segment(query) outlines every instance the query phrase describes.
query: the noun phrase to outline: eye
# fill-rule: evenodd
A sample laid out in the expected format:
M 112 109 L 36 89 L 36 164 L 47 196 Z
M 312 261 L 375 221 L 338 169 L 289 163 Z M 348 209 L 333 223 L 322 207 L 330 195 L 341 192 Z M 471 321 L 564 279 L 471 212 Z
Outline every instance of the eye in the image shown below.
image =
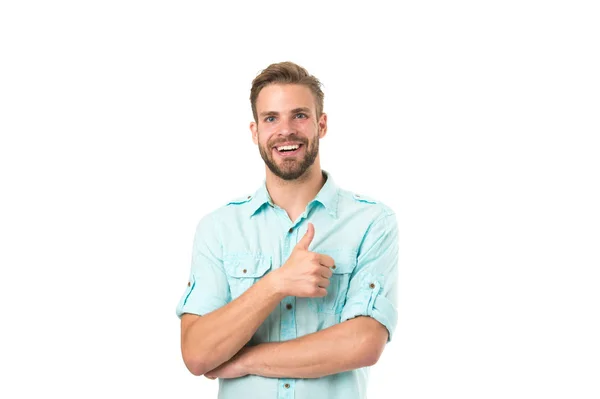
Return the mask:
M 305 114 L 303 113 L 300 113 L 296 114 L 297 119 L 298 118 L 302 118 L 303 119 L 309 117 Z
M 264 121 L 267 122 L 272 122 L 276 119 L 275 118 L 274 116 L 269 116 L 265 118 Z

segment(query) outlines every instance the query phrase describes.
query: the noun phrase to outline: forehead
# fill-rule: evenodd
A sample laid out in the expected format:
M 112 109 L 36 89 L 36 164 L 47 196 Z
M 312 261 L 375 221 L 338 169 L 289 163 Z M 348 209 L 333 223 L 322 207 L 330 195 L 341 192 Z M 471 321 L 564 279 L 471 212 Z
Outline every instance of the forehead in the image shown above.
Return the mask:
M 304 85 L 292 84 L 270 84 L 262 89 L 259 94 L 256 101 L 256 108 L 258 113 L 274 111 L 277 112 L 285 112 L 297 108 L 304 107 L 315 110 L 315 99 L 310 89 Z

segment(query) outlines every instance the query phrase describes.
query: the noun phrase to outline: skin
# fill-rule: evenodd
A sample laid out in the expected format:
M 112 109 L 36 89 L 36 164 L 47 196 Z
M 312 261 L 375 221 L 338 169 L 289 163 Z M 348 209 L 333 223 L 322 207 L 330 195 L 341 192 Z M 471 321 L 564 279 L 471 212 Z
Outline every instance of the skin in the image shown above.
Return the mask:
M 358 317 L 308 335 L 284 342 L 265 343 L 250 347 L 244 346 L 268 316 L 286 296 L 309 297 L 322 297 L 326 295 L 334 259 L 328 256 L 307 250 L 314 236 L 314 227 L 310 222 L 307 232 L 295 247 L 285 264 L 262 278 L 239 297 L 226 305 L 204 316 L 186 314 L 181 317 L 181 346 L 184 362 L 193 375 L 204 375 L 208 378 L 236 378 L 250 374 L 268 377 L 317 378 L 375 364 L 383 351 L 388 335 L 387 329 L 371 317 Z M 314 96 L 306 86 L 291 84 L 272 84 L 262 89 L 258 96 L 256 104 L 258 119 L 249 124 L 253 139 L 265 164 L 266 186 L 274 204 L 285 210 L 292 221 L 296 220 L 324 184 L 318 151 L 319 141 L 327 133 L 327 114 L 317 115 Z M 277 156 L 274 146 L 287 141 L 299 142 L 304 145 L 295 157 L 284 158 Z
M 369 317 L 361 316 L 308 335 L 290 341 L 265 343 L 250 347 L 244 347 L 234 358 L 204 375 L 208 378 L 236 378 L 251 374 L 274 378 L 316 378 L 347 371 L 376 364 L 383 350 L 387 336 L 387 330 L 377 321 Z

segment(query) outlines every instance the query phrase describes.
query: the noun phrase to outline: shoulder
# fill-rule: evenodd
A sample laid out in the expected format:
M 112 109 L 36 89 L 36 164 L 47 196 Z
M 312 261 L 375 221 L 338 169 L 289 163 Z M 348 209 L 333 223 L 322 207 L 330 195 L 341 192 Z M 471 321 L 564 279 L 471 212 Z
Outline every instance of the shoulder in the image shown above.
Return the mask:
M 221 204 L 219 207 L 212 212 L 214 219 L 221 221 L 223 223 L 229 223 L 241 218 L 248 216 L 248 214 L 254 194 L 248 193 L 230 199 Z
M 345 217 L 355 220 L 361 228 L 363 236 L 363 240 L 367 237 L 377 240 L 381 237 L 387 237 L 386 240 L 393 239 L 397 239 L 398 233 L 398 223 L 396 214 L 394 209 L 377 197 L 354 191 L 340 190 L 345 206 Z
M 243 219 L 247 213 L 243 204 L 247 204 L 252 199 L 252 195 L 247 194 L 245 195 L 236 197 L 224 202 L 215 204 L 206 212 L 200 215 L 196 222 L 195 229 L 196 237 L 200 239 L 205 238 L 223 237 L 227 225 L 235 225 L 238 221 Z

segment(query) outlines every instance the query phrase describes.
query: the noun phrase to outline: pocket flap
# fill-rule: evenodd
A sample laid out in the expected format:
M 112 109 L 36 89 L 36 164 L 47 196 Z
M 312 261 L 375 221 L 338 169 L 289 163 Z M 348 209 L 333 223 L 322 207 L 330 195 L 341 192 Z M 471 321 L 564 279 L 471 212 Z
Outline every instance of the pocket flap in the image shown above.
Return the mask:
M 224 265 L 226 273 L 232 277 L 241 278 L 255 278 L 263 276 L 271 266 L 271 258 L 264 256 L 246 255 L 248 256 L 237 255 L 224 258 Z
M 335 263 L 335 268 L 333 267 L 330 268 L 333 274 L 344 274 L 351 273 L 354 269 L 356 265 L 356 259 L 355 252 L 351 250 L 337 249 L 323 249 L 325 250 L 315 251 L 315 252 L 327 255 L 333 258 Z

